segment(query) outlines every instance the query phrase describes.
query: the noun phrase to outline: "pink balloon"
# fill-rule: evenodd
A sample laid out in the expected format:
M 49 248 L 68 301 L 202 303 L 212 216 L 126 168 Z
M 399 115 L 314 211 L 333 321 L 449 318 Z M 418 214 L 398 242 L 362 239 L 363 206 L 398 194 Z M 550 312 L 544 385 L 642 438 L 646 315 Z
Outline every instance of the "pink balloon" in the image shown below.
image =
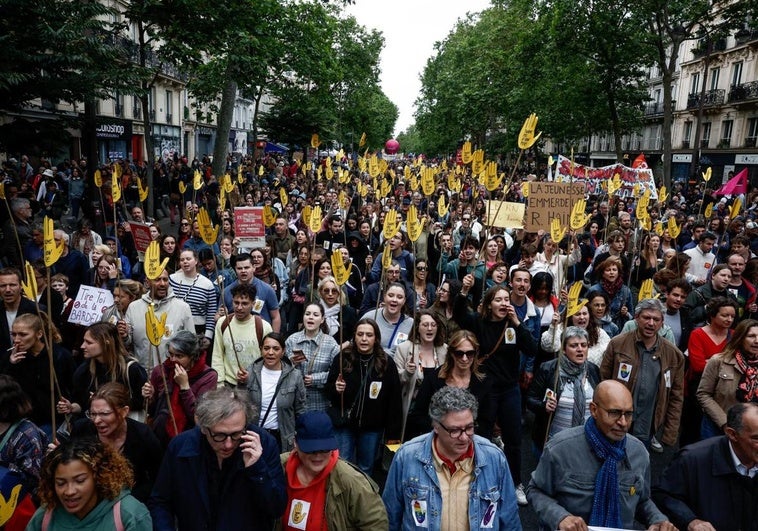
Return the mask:
M 400 145 L 398 141 L 395 139 L 390 139 L 386 141 L 385 146 L 385 152 L 388 154 L 396 154 L 399 149 Z

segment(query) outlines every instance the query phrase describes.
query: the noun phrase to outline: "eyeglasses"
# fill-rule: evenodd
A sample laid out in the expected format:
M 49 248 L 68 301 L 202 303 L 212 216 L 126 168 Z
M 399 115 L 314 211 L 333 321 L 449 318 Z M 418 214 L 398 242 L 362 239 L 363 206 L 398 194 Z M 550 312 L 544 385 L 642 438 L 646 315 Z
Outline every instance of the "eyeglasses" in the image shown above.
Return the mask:
M 189 223 L 185 222 L 180 223 L 181 226 L 189 226 Z
M 452 352 L 454 356 L 458 358 L 462 358 L 464 355 L 469 358 L 473 358 L 477 354 L 476 350 L 469 350 L 465 351 L 461 350 L 453 350 Z
M 242 436 L 245 434 L 245 430 L 233 433 L 214 432 L 208 428 L 207 430 L 208 434 L 213 441 L 216 442 L 221 443 L 225 442 L 227 438 L 233 442 L 237 442 L 241 440 Z
M 464 217 L 463 219 L 462 217 L 462 221 L 471 221 L 471 218 Z
M 449 289 L 441 288 L 441 286 L 438 290 L 438 292 L 443 293 L 449 293 L 450 290 Z
M 89 410 L 85 412 L 85 415 L 88 419 L 95 420 L 99 417 L 101 418 L 105 418 L 113 414 L 115 412 L 113 411 L 94 412 Z
M 596 406 L 606 412 L 613 421 L 617 421 L 623 416 L 626 421 L 629 422 L 631 421 L 633 417 L 634 411 L 625 411 L 617 409 L 608 409 L 600 405 L 595 402 L 593 402 Z
M 336 294 L 339 292 L 337 288 L 323 288 L 321 291 L 325 294 L 329 295 Z
M 463 428 L 449 428 L 440 422 L 437 423 L 449 434 L 451 438 L 458 439 L 465 433 L 469 438 L 474 434 L 475 428 L 473 424 L 467 426 Z
M 428 270 L 429 269 L 425 266 L 419 266 L 421 267 L 416 267 L 416 270 L 419 271 L 424 272 Z

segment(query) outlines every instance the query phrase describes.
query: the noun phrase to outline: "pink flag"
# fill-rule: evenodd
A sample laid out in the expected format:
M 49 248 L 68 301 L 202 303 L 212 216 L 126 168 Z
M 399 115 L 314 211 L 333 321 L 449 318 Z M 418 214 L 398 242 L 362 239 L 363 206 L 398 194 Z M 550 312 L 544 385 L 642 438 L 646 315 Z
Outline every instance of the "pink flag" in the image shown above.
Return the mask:
M 745 168 L 714 192 L 717 195 L 737 195 L 746 194 L 747 190 L 747 184 L 748 170 Z

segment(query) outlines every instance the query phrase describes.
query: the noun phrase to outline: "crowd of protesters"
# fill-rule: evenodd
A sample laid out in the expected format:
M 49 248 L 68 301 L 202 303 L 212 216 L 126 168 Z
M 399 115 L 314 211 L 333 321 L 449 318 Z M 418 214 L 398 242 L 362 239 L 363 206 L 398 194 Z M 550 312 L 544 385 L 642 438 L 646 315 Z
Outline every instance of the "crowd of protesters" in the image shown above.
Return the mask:
M 758 469 L 758 451 L 747 457 L 736 441 L 747 428 L 729 416 L 732 406 L 758 401 L 758 194 L 723 198 L 700 186 L 675 185 L 664 201 L 649 201 L 650 229 L 637 220 L 637 198 L 587 194 L 587 225 L 555 243 L 549 232 L 495 227 L 488 221 L 487 198 L 524 202 L 522 182 L 546 179 L 542 167 L 519 168 L 493 196 L 465 168 L 453 191 L 449 187 L 455 161 L 423 161 L 438 172 L 430 195 L 419 184 L 421 159 L 394 159 L 379 176 L 371 176 L 348 157 L 307 162 L 269 156 L 228 160 L 234 191 L 221 195 L 222 180 L 211 174 L 210 161 L 175 157 L 155 163 L 150 206 L 139 200 L 145 164 L 120 161 L 100 168 L 101 188 L 86 160 L 41 161 L 35 169 L 26 155 L 4 161 L 0 286 L 7 319 L 0 321 L 0 414 L 2 466 L 19 475 L 24 495 L 13 518 L 31 520 L 31 529 L 64 528 L 77 520 L 95 530 L 112 516 L 119 528 L 154 529 L 269 529 L 277 519 L 285 529 L 348 528 L 386 529 L 402 518 L 402 492 L 381 495 L 377 485 L 390 461 L 384 444 L 403 443 L 434 433 L 433 453 L 451 470 L 444 489 L 453 489 L 457 461 L 444 453 L 463 441 L 458 458 L 486 456 L 499 446 L 503 501 L 533 506 L 544 526 L 583 529 L 572 517 L 557 511 L 540 480 L 569 432 L 589 423 L 588 439 L 609 438 L 615 421 L 645 455 L 724 436 L 750 479 Z M 235 206 L 268 206 L 275 217 L 261 246 L 251 246 L 235 235 Z M 114 301 L 100 322 L 86 327 L 69 322 L 81 285 L 111 291 Z M 694 508 L 690 520 L 673 504 L 665 483 L 646 507 L 649 523 L 666 528 L 711 518 Z M 133 223 L 147 225 L 167 266 L 151 280 L 132 234 Z M 532 478 L 522 476 L 522 426 L 530 425 L 534 454 L 545 461 Z M 47 269 L 42 219 L 52 219 L 62 256 Z M 443 510 L 447 524 L 474 521 L 470 505 L 444 490 L 441 503 L 463 503 L 467 510 Z M 165 323 L 165 335 L 157 349 L 149 341 L 145 314 L 150 309 Z M 204 207 L 219 232 L 216 241 L 205 241 L 197 212 Z M 465 410 L 475 424 L 451 428 L 444 424 Z M 416 211 L 422 226 L 420 236 L 411 242 L 409 212 Z M 113 205 L 110 182 L 117 165 L 122 199 Z M 22 287 L 33 270 L 38 299 L 30 300 Z M 364 502 L 366 514 L 324 508 Z M 619 495 L 617 489 L 590 488 L 596 500 Z M 446 399 L 435 394 L 451 386 L 471 393 Z M 635 488 L 648 497 L 654 482 L 647 474 Z M 628 389 L 630 408 L 604 410 L 612 400 L 625 404 Z M 396 212 L 398 225 L 387 233 L 385 217 Z M 346 267 L 346 281 L 331 267 L 335 258 Z M 354 499 L 338 498 L 337 487 L 348 485 Z M 578 300 L 569 300 L 569 286 L 582 284 Z M 485 503 L 477 524 L 489 528 Z M 758 503 L 755 486 L 744 503 Z M 421 504 L 409 513 L 418 526 Z M 516 504 L 509 525 L 519 528 Z M 318 205 L 322 214 L 316 222 L 308 218 Z M 604 412 L 616 417 L 603 429 Z M 202 188 L 192 186 L 199 171 Z

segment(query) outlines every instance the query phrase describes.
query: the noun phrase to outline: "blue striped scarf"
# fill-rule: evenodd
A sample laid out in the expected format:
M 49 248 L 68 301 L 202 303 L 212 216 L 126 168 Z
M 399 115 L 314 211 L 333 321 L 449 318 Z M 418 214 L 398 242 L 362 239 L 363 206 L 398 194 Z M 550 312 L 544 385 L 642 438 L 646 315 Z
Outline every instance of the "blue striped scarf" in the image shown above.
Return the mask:
M 620 493 L 617 466 L 619 462 L 625 458 L 626 437 L 620 441 L 615 443 L 610 442 L 598 429 L 594 418 L 590 417 L 584 425 L 585 436 L 592 452 L 604 462 L 596 476 L 593 502 L 589 525 L 616 528 L 623 528 L 620 513 Z

